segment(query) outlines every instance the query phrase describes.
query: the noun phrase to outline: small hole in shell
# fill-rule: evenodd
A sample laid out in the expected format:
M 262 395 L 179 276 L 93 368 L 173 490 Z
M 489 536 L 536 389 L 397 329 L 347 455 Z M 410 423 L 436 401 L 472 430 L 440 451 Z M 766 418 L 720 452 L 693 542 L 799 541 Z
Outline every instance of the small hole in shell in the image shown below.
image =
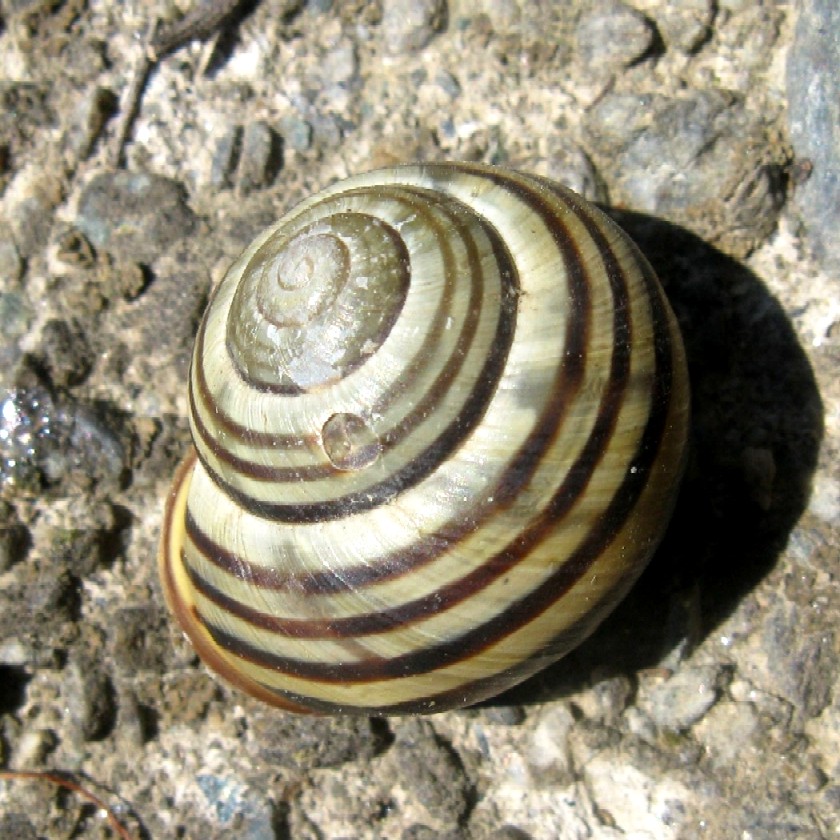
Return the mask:
M 335 413 L 325 422 L 322 429 L 322 440 L 325 451 L 331 463 L 340 470 L 360 470 L 366 468 L 378 458 L 381 448 L 379 440 L 373 431 L 360 416 L 350 413 Z

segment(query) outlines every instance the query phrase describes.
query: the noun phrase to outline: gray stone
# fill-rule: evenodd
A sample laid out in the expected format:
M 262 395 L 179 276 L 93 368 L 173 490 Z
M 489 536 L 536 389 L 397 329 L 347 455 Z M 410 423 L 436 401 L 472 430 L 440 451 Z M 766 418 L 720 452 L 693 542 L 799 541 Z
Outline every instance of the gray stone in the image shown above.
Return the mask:
M 721 244 L 738 255 L 746 254 L 773 231 L 783 199 L 777 165 L 772 164 L 762 126 L 746 117 L 736 96 L 712 88 L 685 98 L 617 93 L 608 94 L 588 113 L 586 123 L 592 138 L 597 163 L 611 186 L 611 201 L 667 218 L 694 229 L 700 236 Z
M 89 156 L 108 119 L 115 110 L 117 105 L 116 97 L 111 90 L 103 87 L 97 87 L 86 94 L 73 113 L 72 120 L 63 137 L 63 146 L 72 164 L 80 162 Z
M 431 724 L 423 720 L 415 719 L 408 721 L 398 729 L 396 742 L 389 756 L 398 779 L 407 792 L 444 826 L 449 827 L 456 826 L 467 813 L 470 799 L 470 786 L 460 762 L 452 749 L 438 738 Z
M 449 0 L 448 6 L 451 17 L 456 26 L 468 19 L 480 15 L 486 18 L 495 32 L 503 32 L 521 23 L 527 12 L 537 4 L 529 3 L 523 3 L 524 9 L 520 6 L 519 0 Z
M 521 706 L 506 706 L 491 706 L 481 709 L 480 713 L 483 719 L 490 725 L 511 726 L 516 726 L 522 723 L 526 719 L 526 715 Z
M 737 163 L 725 147 L 731 130 L 727 110 L 729 103 L 725 95 L 709 91 L 689 99 L 669 100 L 659 97 L 618 94 L 609 95 L 593 109 L 588 125 L 606 149 L 619 152 L 615 170 L 623 174 L 624 186 L 634 208 L 657 213 L 680 209 L 718 195 L 715 180 L 719 183 Z M 716 170 L 718 177 L 710 182 L 709 168 Z M 714 156 L 715 145 L 720 153 Z
M 261 121 L 254 121 L 245 127 L 242 138 L 241 156 L 238 169 L 237 184 L 240 190 L 245 193 L 268 186 L 273 180 L 282 165 L 282 140 L 269 125 Z
M 505 825 L 495 831 L 489 836 L 488 840 L 531 840 L 532 835 L 525 831 L 515 826 L 509 825 Z
M 19 338 L 28 330 L 33 314 L 23 295 L 14 291 L 0 293 L 0 328 L 3 339 L 7 341 Z
M 794 41 L 788 57 L 787 74 L 787 88 L 791 137 L 797 158 L 810 161 L 813 168 L 810 178 L 796 190 L 797 203 L 812 241 L 814 253 L 828 271 L 840 271 L 840 115 L 840 79 L 836 70 L 840 65 L 840 5 L 834 0 L 806 0 L 802 3 Z
M 69 663 L 65 685 L 69 714 L 82 740 L 87 742 L 101 740 L 106 737 L 114 726 L 117 711 L 115 691 L 106 672 L 87 652 L 81 652 Z
M 320 65 L 320 71 L 325 81 L 331 84 L 347 85 L 354 80 L 358 72 L 358 62 L 355 47 L 349 39 L 342 39 L 324 55 Z
M 4 289 L 21 279 L 23 271 L 23 263 L 10 226 L 4 222 L 0 222 L 0 289 Z
M 51 484 L 65 482 L 64 492 L 72 492 L 80 488 L 88 489 L 99 484 L 114 489 L 122 484 L 127 464 L 126 455 L 129 445 L 127 438 L 128 430 L 123 426 L 121 414 L 102 402 L 90 403 L 67 400 L 60 404 L 56 417 L 55 432 L 47 438 L 42 458 L 44 475 Z
M 643 15 L 617 0 L 601 0 L 584 14 L 576 25 L 575 36 L 578 53 L 582 62 L 594 72 L 615 70 L 631 64 L 640 58 L 651 46 L 653 39 L 653 30 Z
M 393 54 L 420 51 L 443 27 L 446 20 L 446 0 L 386 0 L 383 10 L 382 25 L 383 37 L 386 51 Z
M 606 190 L 602 180 L 598 175 L 589 157 L 580 147 L 569 143 L 562 139 L 558 142 L 550 142 L 551 147 L 547 160 L 547 175 L 590 201 L 606 202 L 607 198 Z
M 615 725 L 633 696 L 633 687 L 629 679 L 625 675 L 620 675 L 596 680 L 590 689 L 581 695 L 580 705 L 583 712 L 588 719 L 600 722 L 610 726 Z
M 108 251 L 124 260 L 150 264 L 174 243 L 190 233 L 194 229 L 195 217 L 187 205 L 185 191 L 180 183 L 163 177 L 141 173 L 114 172 L 97 175 L 87 186 L 80 199 L 76 224 L 97 249 Z
M 181 243 L 158 262 L 156 279 L 140 297 L 136 304 L 124 311 L 121 318 L 121 334 L 126 346 L 131 352 L 132 365 L 141 379 L 154 376 L 152 371 L 161 365 L 184 376 L 188 368 L 196 326 L 205 305 L 210 281 L 205 267 L 196 259 L 194 250 L 189 247 L 189 243 Z
M 38 351 L 38 355 L 53 387 L 65 387 L 79 384 L 86 378 L 93 364 L 93 355 L 86 336 L 78 323 L 52 319 L 44 325 Z
M 11 838 L 15 838 L 15 840 L 38 840 L 40 834 L 34 827 L 25 814 L 14 811 L 11 811 L 0 817 L 0 837 Z
M 534 769 L 535 773 L 542 781 L 550 780 L 557 784 L 567 784 L 571 782 L 572 760 L 569 745 L 569 735 L 575 723 L 574 717 L 566 706 L 559 705 L 542 710 L 538 723 L 531 735 L 527 754 L 529 763 Z
M 638 755 L 628 754 L 612 748 L 599 750 L 582 768 L 582 781 L 602 819 L 617 830 L 615 836 L 647 837 L 670 840 L 689 835 L 691 803 L 697 798 L 698 791 L 677 774 L 663 772 L 663 758 L 650 750 L 641 751 Z
M 281 118 L 279 126 L 284 142 L 288 147 L 297 151 L 304 151 L 310 147 L 312 142 L 312 126 L 305 120 L 294 114 L 291 114 Z
M 702 718 L 715 702 L 718 696 L 721 673 L 719 667 L 711 667 L 685 668 L 679 671 L 667 681 L 659 684 L 649 692 L 647 696 L 640 699 L 640 705 L 660 728 L 679 731 L 687 728 Z
M 62 653 L 71 639 L 74 631 L 70 623 L 79 616 L 81 594 L 79 580 L 65 569 L 58 568 L 59 564 L 36 564 L 27 562 L 14 567 L 14 582 L 3 587 L 8 602 L 0 615 L 0 659 L 7 663 L 24 665 L 28 668 L 57 668 L 63 658 Z
M 343 121 L 335 114 L 318 112 L 312 115 L 310 122 L 313 134 L 316 139 L 317 144 L 333 149 L 340 147 L 343 139 Z
M 755 740 L 761 722 L 752 703 L 737 703 L 724 701 L 710 711 L 706 719 L 700 723 L 696 729 L 696 735 L 703 745 L 713 764 L 718 767 L 729 766 L 737 761 L 738 756 L 746 754 Z
M 711 25 L 714 18 L 714 8 L 712 0 L 672 0 L 657 10 L 656 19 L 663 37 L 668 46 L 673 46 L 685 53 L 693 53 L 707 40 L 711 33 Z
M 721 25 L 715 27 L 715 46 L 724 50 L 737 61 L 737 71 L 731 82 L 735 88 L 745 93 L 749 91 L 750 81 L 755 78 L 756 71 L 768 71 L 777 45 L 784 29 L 785 14 L 779 5 L 752 2 L 730 15 L 724 12 L 720 15 Z
M 0 142 L 9 148 L 13 157 L 25 144 L 29 143 L 33 136 L 56 120 L 50 101 L 50 89 L 48 85 L 24 81 L 2 81 L 0 85 Z
M 245 785 L 241 779 L 226 773 L 201 772 L 196 777 L 196 782 L 221 831 L 219 837 L 234 836 L 243 840 L 278 840 L 286 833 L 280 834 L 277 830 L 276 815 L 271 803 L 260 792 Z
M 163 630 L 166 621 L 162 609 L 152 605 L 124 607 L 114 614 L 110 623 L 110 635 L 111 655 L 118 669 L 128 675 L 134 676 L 142 672 L 159 672 L 164 670 L 171 657 L 171 649 L 167 635 Z
M 426 825 L 417 823 L 410 826 L 402 833 L 400 840 L 464 840 L 465 836 L 464 833 L 458 830 L 441 832 Z
M 8 217 L 19 253 L 25 259 L 30 258 L 47 244 L 56 206 L 60 201 L 61 187 L 52 170 L 37 172 L 33 170 L 20 170 L 9 188 L 13 196 Z
M 233 176 L 241 154 L 242 136 L 242 126 L 233 126 L 220 137 L 216 145 L 211 162 L 210 185 L 216 189 L 230 187 L 233 182 Z
M 784 697 L 800 710 L 813 717 L 819 714 L 830 702 L 834 683 L 840 671 L 840 662 L 833 632 L 810 633 L 807 626 L 809 606 L 787 605 L 779 604 L 766 615 L 761 637 L 761 657 L 753 657 L 745 670 L 760 687 L 767 691 Z
M 372 719 L 351 717 L 335 718 L 280 715 L 272 710 L 261 710 L 250 717 L 250 727 L 259 757 L 270 765 L 308 771 L 315 768 L 338 767 L 348 762 L 369 759 L 383 749 L 388 739 L 387 729 Z
M 441 69 L 435 74 L 435 82 L 451 99 L 455 99 L 461 92 L 461 86 L 456 77 L 445 70 Z

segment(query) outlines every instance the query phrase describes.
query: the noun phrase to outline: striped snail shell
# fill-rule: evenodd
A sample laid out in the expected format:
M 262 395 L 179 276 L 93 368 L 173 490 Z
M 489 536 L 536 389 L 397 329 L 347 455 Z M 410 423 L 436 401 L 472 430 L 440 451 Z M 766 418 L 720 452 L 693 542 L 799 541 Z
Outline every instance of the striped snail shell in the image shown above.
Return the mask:
M 481 164 L 436 164 L 393 168 L 348 179 L 305 201 L 256 238 L 217 287 L 198 332 L 188 387 L 194 448 L 178 472 L 166 511 L 159 566 L 168 603 L 205 663 L 233 684 L 272 704 L 295 711 L 371 714 L 438 711 L 469 704 L 499 693 L 561 657 L 590 633 L 634 583 L 663 533 L 681 475 L 689 415 L 684 353 L 676 322 L 651 268 L 632 243 L 605 215 L 565 188 L 543 179 Z

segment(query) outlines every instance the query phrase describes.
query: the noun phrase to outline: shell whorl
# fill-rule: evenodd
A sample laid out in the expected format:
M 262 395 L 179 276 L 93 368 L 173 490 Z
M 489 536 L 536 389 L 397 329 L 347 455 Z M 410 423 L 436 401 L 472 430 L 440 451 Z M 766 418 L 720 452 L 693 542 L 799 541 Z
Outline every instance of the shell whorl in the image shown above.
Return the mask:
M 256 239 L 218 286 L 198 333 L 190 380 L 191 424 L 197 455 L 187 458 L 170 497 L 160 558 L 166 597 L 204 660 L 229 680 L 267 701 L 296 710 L 349 713 L 435 711 L 467 704 L 500 692 L 560 657 L 590 633 L 636 579 L 664 530 L 682 469 L 689 409 L 684 356 L 676 323 L 653 272 L 626 236 L 606 217 L 570 191 L 543 179 L 480 165 L 440 164 L 395 168 L 346 180 L 304 202 Z

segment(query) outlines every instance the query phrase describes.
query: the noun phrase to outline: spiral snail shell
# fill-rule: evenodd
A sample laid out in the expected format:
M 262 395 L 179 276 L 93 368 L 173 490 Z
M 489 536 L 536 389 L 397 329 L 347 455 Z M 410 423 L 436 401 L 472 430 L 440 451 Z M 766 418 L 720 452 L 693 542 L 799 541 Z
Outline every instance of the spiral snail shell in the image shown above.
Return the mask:
M 233 684 L 272 704 L 295 711 L 372 714 L 439 711 L 469 704 L 499 693 L 561 657 L 590 633 L 635 582 L 666 526 L 685 458 L 689 387 L 677 324 L 651 268 L 627 236 L 602 213 L 569 190 L 541 178 L 477 164 L 426 164 L 379 171 L 346 180 L 303 202 L 255 239 L 216 289 L 198 332 L 188 388 L 194 450 L 181 466 L 167 504 L 159 561 L 167 601 L 205 663 Z

